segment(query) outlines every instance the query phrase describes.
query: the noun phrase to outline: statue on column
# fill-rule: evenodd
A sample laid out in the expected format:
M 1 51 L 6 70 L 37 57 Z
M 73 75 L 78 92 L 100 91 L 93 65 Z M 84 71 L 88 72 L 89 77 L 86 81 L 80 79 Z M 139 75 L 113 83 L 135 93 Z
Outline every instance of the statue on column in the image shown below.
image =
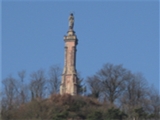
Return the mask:
M 74 18 L 73 13 L 71 13 L 69 19 L 69 29 L 73 30 L 74 24 Z

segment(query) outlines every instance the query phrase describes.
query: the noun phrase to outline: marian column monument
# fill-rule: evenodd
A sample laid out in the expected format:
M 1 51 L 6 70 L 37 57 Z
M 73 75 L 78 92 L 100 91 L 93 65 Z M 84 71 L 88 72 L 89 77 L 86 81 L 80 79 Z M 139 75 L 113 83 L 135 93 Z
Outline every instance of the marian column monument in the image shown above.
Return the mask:
M 71 13 L 69 17 L 69 29 L 66 36 L 64 36 L 65 48 L 64 65 L 63 73 L 62 75 L 62 79 L 60 87 L 60 94 L 62 95 L 64 94 L 77 95 L 77 79 L 76 62 L 76 46 L 78 42 L 78 40 L 73 29 L 74 25 L 74 17 L 72 13 Z

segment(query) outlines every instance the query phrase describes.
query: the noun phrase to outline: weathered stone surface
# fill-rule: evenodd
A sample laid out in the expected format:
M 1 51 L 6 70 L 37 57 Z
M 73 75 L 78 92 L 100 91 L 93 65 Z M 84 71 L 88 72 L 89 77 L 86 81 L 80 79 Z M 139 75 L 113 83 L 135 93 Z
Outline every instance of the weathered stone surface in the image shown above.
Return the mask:
M 76 36 L 74 30 L 73 32 L 73 27 L 71 30 L 70 28 L 67 34 L 67 36 L 64 36 L 65 46 L 65 54 L 64 67 L 63 71 L 61 84 L 60 88 L 60 92 L 61 96 L 63 94 L 67 94 L 76 95 L 77 93 L 77 80 L 76 63 L 76 46 L 78 42 L 77 42 L 78 40 Z

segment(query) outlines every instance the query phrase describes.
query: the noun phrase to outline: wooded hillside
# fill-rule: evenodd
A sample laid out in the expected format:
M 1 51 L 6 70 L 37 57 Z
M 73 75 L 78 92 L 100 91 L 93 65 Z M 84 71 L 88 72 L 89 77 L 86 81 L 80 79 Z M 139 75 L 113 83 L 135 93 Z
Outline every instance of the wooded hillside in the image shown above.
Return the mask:
M 78 73 L 78 96 L 62 95 L 64 96 L 59 95 L 59 88 L 61 79 L 61 75 L 62 71 L 60 67 L 56 66 L 52 66 L 49 71 L 39 70 L 30 74 L 28 78 L 25 71 L 18 72 L 18 77 L 9 76 L 2 81 L 2 90 L 0 95 L 1 105 L 1 116 L 3 120 L 14 120 L 12 119 L 20 120 L 24 119 L 43 120 L 45 119 L 50 120 L 61 120 L 65 119 L 72 120 L 111 120 L 115 119 L 120 120 L 145 120 L 150 119 L 155 120 L 159 120 L 160 115 L 160 96 L 157 90 L 153 87 L 147 84 L 147 80 L 139 73 L 135 74 L 130 71 L 126 69 L 121 65 L 106 64 L 93 75 L 86 78 L 82 78 Z

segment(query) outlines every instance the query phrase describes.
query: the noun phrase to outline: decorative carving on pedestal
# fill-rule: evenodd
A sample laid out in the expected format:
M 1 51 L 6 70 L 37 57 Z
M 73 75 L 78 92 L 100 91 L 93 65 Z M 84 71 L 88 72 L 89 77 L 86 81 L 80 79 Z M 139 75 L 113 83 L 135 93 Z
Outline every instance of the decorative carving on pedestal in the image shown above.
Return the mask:
M 62 79 L 60 89 L 60 93 L 61 95 L 66 94 L 77 95 L 77 79 L 76 62 L 76 45 L 78 44 L 78 40 L 73 29 L 74 25 L 74 17 L 72 13 L 71 12 L 69 19 L 69 29 L 66 36 L 64 36 L 65 47 L 65 51 L 64 66 L 62 77 Z

